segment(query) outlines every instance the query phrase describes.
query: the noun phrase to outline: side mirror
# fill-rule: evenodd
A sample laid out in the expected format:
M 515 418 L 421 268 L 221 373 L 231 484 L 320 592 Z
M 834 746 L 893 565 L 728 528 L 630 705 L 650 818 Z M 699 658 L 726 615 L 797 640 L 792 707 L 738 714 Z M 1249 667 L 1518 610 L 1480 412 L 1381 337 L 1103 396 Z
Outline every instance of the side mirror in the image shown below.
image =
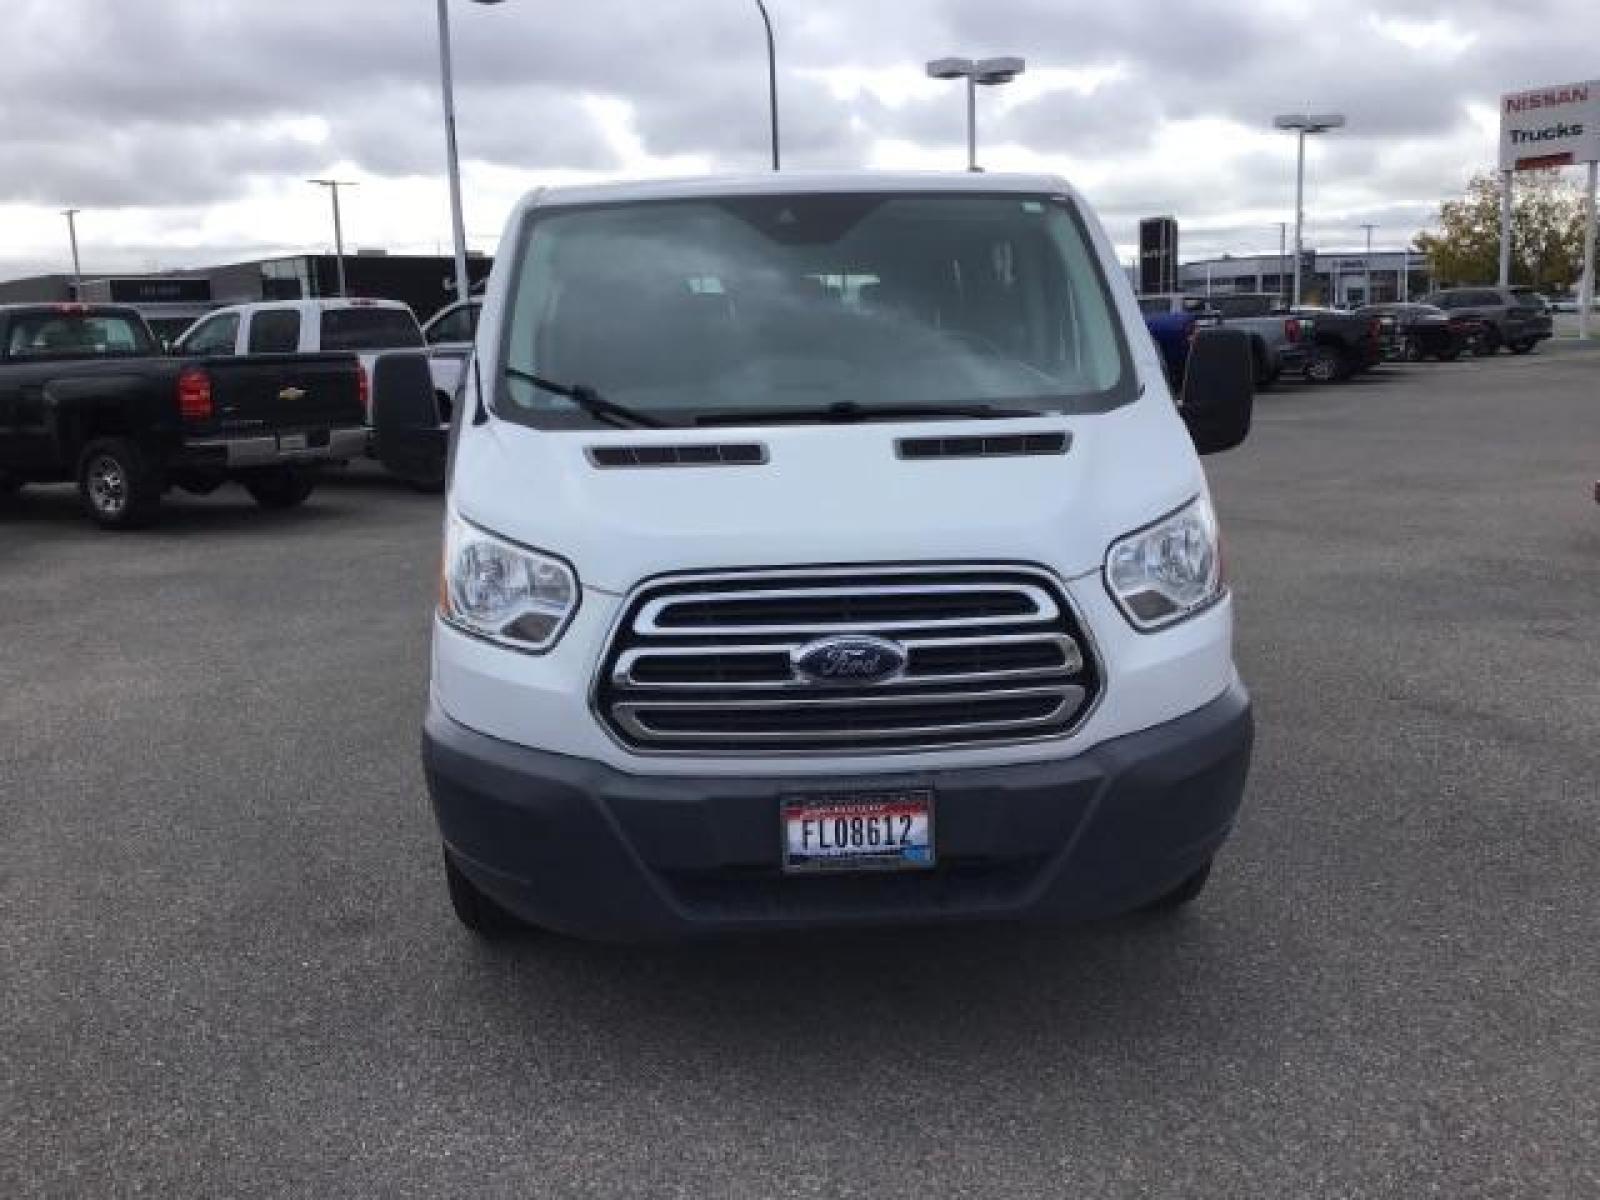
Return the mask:
M 440 412 L 426 354 L 421 351 L 391 351 L 376 356 L 371 382 L 373 402 L 372 418 L 374 455 L 388 470 L 424 491 L 441 491 L 445 484 L 449 436 L 448 426 Z
M 1253 408 L 1254 384 L 1254 359 L 1250 336 L 1245 331 L 1223 327 L 1198 329 L 1190 348 L 1181 394 L 1179 412 L 1189 430 L 1198 454 L 1205 455 L 1230 450 L 1244 441 L 1249 432 Z

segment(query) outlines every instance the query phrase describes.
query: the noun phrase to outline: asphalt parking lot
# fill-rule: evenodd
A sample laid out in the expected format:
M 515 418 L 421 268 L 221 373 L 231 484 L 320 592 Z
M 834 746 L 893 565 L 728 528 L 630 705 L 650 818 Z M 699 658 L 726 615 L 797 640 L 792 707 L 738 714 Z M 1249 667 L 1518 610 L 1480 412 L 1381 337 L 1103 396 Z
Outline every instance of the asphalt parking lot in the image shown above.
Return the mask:
M 156 532 L 113 537 L 79 519 L 69 489 L 35 489 L 0 512 L 0 1195 L 773 1196 L 1570 1197 L 1600 1194 L 1600 629 L 1600 354 L 1566 343 L 1528 358 L 1393 367 L 1344 387 L 1289 386 L 1261 398 L 1253 440 L 1211 463 L 1239 605 L 1239 659 L 1258 704 L 1258 753 L 1243 823 L 1201 903 L 1175 921 L 1131 919 L 1083 929 L 938 928 L 639 950 L 536 937 L 496 950 L 477 945 L 450 917 L 416 755 L 440 504 L 363 470 L 330 482 L 300 513 L 262 514 L 238 491 L 177 500 Z

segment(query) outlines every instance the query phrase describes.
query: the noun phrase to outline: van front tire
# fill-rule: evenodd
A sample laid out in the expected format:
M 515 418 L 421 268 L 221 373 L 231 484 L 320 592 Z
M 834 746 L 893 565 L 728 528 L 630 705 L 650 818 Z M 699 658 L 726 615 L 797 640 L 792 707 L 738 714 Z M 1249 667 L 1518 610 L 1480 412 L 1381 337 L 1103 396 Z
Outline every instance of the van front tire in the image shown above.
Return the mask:
M 1208 859 L 1199 869 L 1171 890 L 1144 906 L 1140 911 L 1150 914 L 1172 913 L 1185 908 L 1199 897 L 1207 884 L 1213 863 Z
M 443 853 L 448 893 L 453 911 L 461 925 L 477 936 L 486 940 L 494 940 L 527 930 L 528 926 L 506 910 L 480 890 L 458 867 L 447 848 Z

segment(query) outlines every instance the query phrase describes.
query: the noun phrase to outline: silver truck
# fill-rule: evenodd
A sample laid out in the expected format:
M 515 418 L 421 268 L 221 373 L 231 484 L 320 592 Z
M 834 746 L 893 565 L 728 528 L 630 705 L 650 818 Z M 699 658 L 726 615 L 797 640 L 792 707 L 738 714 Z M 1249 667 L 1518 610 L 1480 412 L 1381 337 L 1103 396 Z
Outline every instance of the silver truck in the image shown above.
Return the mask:
M 1230 293 L 1205 296 L 1172 293 L 1140 296 L 1141 308 L 1148 314 L 1165 304 L 1164 311 L 1179 313 L 1204 311 L 1215 316 L 1221 325 L 1245 331 L 1250 335 L 1255 367 L 1255 385 L 1258 390 L 1271 386 L 1286 371 L 1298 374 L 1305 369 L 1312 340 L 1312 319 L 1281 311 L 1281 298 L 1269 293 Z

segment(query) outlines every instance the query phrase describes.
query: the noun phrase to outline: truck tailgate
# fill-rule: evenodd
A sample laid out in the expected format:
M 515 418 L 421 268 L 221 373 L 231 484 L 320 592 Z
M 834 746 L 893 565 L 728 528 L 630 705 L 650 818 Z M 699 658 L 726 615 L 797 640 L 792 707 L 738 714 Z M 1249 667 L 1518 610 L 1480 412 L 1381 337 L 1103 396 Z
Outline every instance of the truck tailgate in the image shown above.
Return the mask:
M 361 370 L 354 354 L 332 353 L 328 354 L 270 354 L 197 360 L 185 364 L 185 370 L 198 367 L 210 378 L 213 416 L 209 431 L 228 436 L 357 427 L 364 423 Z

